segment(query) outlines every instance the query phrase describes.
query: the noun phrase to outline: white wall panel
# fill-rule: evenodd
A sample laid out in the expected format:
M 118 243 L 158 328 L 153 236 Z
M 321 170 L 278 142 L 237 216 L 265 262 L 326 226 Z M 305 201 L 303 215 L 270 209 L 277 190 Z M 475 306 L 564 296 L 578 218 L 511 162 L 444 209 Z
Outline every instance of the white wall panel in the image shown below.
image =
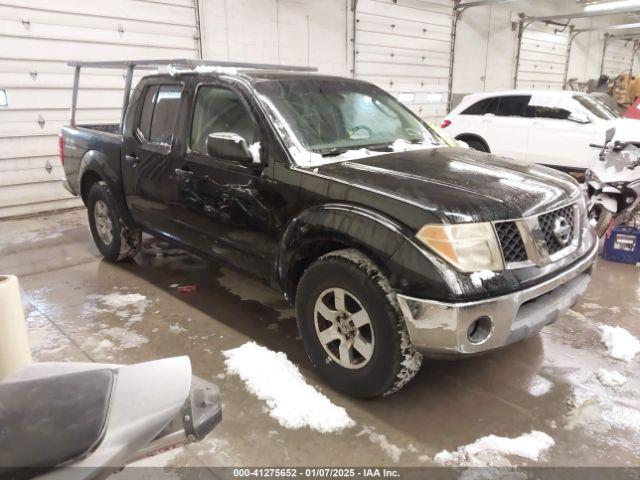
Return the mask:
M 613 78 L 625 73 L 630 73 L 632 65 L 632 60 L 634 53 L 634 45 L 632 41 L 625 41 L 613 38 L 609 38 L 607 42 L 607 46 L 604 57 L 603 68 L 603 73 Z M 635 69 L 633 70 L 637 70 L 637 64 Z
M 406 103 L 409 108 L 428 121 L 436 121 L 446 114 L 450 68 L 452 16 L 453 3 L 449 0 L 359 0 L 356 14 L 355 51 L 355 77 L 369 81 L 394 94 L 409 93 L 415 97 L 415 101 Z
M 65 175 L 57 155 L 57 135 L 61 127 L 68 123 L 74 70 L 65 64 L 74 60 L 105 60 L 167 58 L 198 58 L 195 0 L 111 0 L 102 2 L 79 0 L 52 1 L 48 0 L 3 0 L 0 10 L 0 87 L 7 90 L 9 107 L 0 107 L 0 217 L 66 207 L 79 203 L 62 188 L 60 179 Z M 118 70 L 83 70 L 81 78 L 77 121 L 86 123 L 119 121 L 125 73 Z
M 323 73 L 345 75 L 349 74 L 347 41 L 350 19 L 349 5 L 352 0 L 200 0 L 204 57 L 208 60 L 221 60 L 315 66 Z
M 517 75 L 517 88 L 526 89 L 562 89 L 564 76 L 565 66 L 567 62 L 567 48 L 569 39 L 568 30 L 560 31 L 558 26 L 535 23 L 525 29 L 522 36 L 520 56 Z

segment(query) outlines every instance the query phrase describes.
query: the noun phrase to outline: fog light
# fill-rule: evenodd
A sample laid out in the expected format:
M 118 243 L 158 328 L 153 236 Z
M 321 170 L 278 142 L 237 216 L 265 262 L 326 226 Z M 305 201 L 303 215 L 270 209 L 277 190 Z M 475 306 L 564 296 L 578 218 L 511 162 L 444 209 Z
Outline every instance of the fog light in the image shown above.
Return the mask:
M 473 321 L 470 325 L 468 329 L 468 337 L 469 341 L 473 344 L 478 344 L 484 342 L 490 335 L 492 331 L 493 327 L 493 323 L 491 318 L 487 316 L 482 316 Z

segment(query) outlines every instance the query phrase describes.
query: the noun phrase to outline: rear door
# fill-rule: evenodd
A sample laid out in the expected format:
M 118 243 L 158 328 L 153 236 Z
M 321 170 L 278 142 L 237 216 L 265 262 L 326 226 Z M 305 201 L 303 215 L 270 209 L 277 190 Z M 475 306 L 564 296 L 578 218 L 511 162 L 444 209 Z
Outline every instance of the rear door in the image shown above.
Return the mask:
M 176 135 L 174 134 L 182 101 L 183 84 L 158 80 L 148 84 L 143 91 L 137 113 L 134 117 L 135 124 L 132 135 L 124 135 L 122 153 L 122 172 L 124 192 L 130 212 L 138 224 L 149 230 L 171 236 L 175 234 L 175 223 L 169 210 L 177 185 L 173 164 L 176 148 Z
M 489 118 L 485 117 L 486 131 L 485 129 L 486 140 L 492 153 L 514 159 L 526 161 L 527 152 L 528 134 L 531 120 L 526 117 L 526 109 L 531 97 L 527 95 L 498 96 L 489 108 L 496 113 Z

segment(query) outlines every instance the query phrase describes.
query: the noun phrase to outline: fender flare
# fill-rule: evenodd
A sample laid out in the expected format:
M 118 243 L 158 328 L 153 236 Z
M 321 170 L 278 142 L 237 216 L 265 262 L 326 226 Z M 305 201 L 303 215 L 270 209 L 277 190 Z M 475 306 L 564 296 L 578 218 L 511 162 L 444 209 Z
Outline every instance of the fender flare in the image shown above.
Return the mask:
M 104 154 L 96 150 L 89 150 L 83 156 L 80 163 L 78 176 L 79 180 L 79 193 L 86 204 L 86 195 L 88 191 L 85 186 L 85 179 L 87 175 L 95 175 L 105 182 L 112 196 L 121 219 L 130 227 L 135 227 L 135 223 L 131 215 L 127 206 L 123 190 L 121 171 L 114 168 L 110 159 Z
M 478 141 L 482 143 L 485 147 L 488 153 L 491 153 L 491 149 L 489 148 L 488 144 L 485 139 L 480 136 L 476 134 L 470 133 L 461 133 L 455 137 L 456 140 L 465 141 L 465 139 L 470 139 Z
M 320 256 L 336 248 L 356 248 L 369 257 L 385 272 L 387 262 L 411 234 L 405 227 L 379 212 L 361 206 L 341 203 L 331 203 L 312 207 L 299 213 L 287 225 L 282 235 L 277 258 L 277 279 L 287 299 L 293 299 L 297 284 L 296 279 L 302 274 L 297 268 L 305 267 Z

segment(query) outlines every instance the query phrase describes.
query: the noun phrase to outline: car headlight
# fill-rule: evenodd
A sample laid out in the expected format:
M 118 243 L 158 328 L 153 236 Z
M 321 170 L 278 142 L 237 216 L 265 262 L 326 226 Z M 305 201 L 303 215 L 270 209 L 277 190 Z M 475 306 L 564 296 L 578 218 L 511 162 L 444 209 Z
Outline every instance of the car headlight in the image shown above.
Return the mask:
M 473 272 L 483 270 L 503 270 L 504 266 L 500 247 L 492 223 L 477 223 L 446 225 L 426 225 L 421 228 L 416 235 L 419 240 L 449 263 L 462 272 Z

